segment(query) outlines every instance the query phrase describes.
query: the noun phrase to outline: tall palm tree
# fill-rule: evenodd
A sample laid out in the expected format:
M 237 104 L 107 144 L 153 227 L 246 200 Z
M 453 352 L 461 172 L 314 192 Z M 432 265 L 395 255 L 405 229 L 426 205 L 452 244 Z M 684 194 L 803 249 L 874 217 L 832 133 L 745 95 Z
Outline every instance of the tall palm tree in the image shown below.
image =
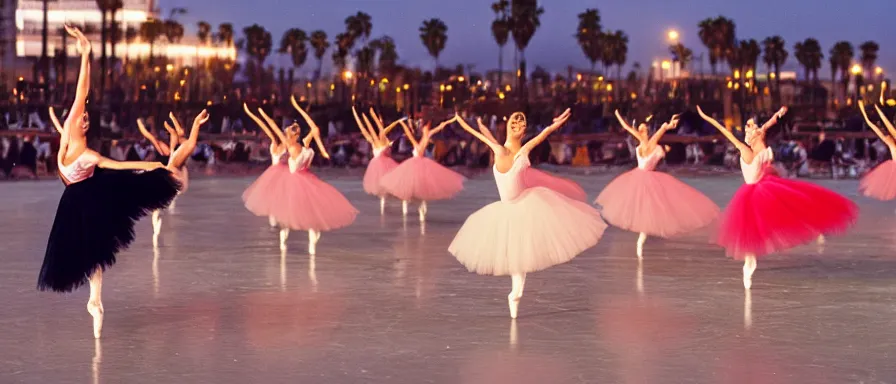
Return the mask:
M 347 17 L 344 22 L 345 23 L 346 31 L 356 39 L 361 39 L 362 43 L 365 45 L 371 34 L 372 28 L 372 19 L 370 15 L 359 11 L 354 15 Z
M 866 41 L 859 46 L 859 50 L 861 51 L 860 60 L 864 68 L 866 73 L 872 74 L 875 69 L 875 63 L 878 57 L 879 46 L 876 42 L 872 41 Z
M 257 79 L 257 84 L 259 89 L 263 86 L 264 68 L 264 62 L 271 52 L 273 44 L 271 34 L 263 27 L 257 24 L 252 25 L 244 28 L 243 31 L 245 44 L 244 48 L 249 57 L 254 60 Z
M 509 0 L 499 0 L 491 5 L 491 9 L 495 14 L 495 18 L 491 25 L 491 31 L 496 43 L 499 46 L 498 69 L 499 74 L 498 83 L 499 88 L 503 83 L 503 48 L 508 41 L 510 32 L 510 24 L 508 11 L 509 9 Z
M 616 89 L 617 95 L 621 90 L 618 85 L 621 80 L 621 76 L 622 66 L 627 62 L 628 46 L 629 38 L 622 30 L 617 30 L 612 32 L 608 32 L 606 35 L 610 40 L 612 49 L 610 51 L 610 65 L 617 65 L 617 74 L 616 79 L 617 85 Z
M 685 46 L 681 42 L 669 46 L 669 51 L 673 58 L 673 61 L 680 63 L 680 67 L 685 70 L 693 60 L 693 51 Z
M 42 34 L 42 46 L 40 62 L 41 62 L 41 69 L 45 84 L 45 98 L 49 99 L 49 68 L 48 45 L 49 26 L 48 25 L 48 16 L 49 0 L 43 0 L 42 3 L 42 20 L 43 22 L 41 36 Z
M 390 36 L 383 36 L 371 42 L 370 47 L 380 54 L 379 56 L 377 65 L 381 75 L 394 78 L 397 73 L 397 64 L 399 57 L 396 44 Z
M 419 29 L 421 41 L 426 48 L 428 52 L 435 60 L 435 70 L 438 70 L 439 66 L 438 61 L 439 56 L 445 47 L 447 40 L 447 34 L 448 28 L 444 22 L 437 18 L 432 18 L 434 19 L 425 20 Z
M 584 54 L 591 64 L 591 72 L 594 73 L 596 63 L 601 60 L 603 53 L 601 48 L 602 36 L 602 30 L 600 22 L 600 16 L 597 9 L 587 9 L 578 15 L 579 22 L 577 26 L 576 39 Z
M 110 86 L 114 87 L 116 78 L 115 68 L 118 61 L 117 52 L 117 44 L 122 40 L 122 26 L 116 19 L 117 13 L 123 9 L 123 0 L 108 0 L 109 23 L 107 36 L 110 44 L 110 61 L 111 65 L 110 78 Z
M 182 24 L 175 20 L 169 19 L 164 22 L 165 28 L 165 35 L 170 43 L 176 43 L 180 42 L 184 35 L 185 30 Z
M 140 25 L 139 34 L 142 40 L 146 42 L 149 46 L 149 58 L 148 56 L 149 65 L 152 66 L 154 61 L 154 57 L 153 53 L 155 44 L 158 40 L 165 32 L 165 25 L 161 20 L 152 18 L 145 21 Z
M 197 24 L 197 36 L 199 43 L 203 45 L 208 44 L 211 34 L 211 30 L 212 26 L 207 22 L 203 21 L 199 21 Z
M 294 83 L 294 76 L 295 70 L 303 65 L 307 58 L 307 47 L 306 43 L 308 39 L 306 32 L 298 28 L 292 28 L 287 30 L 281 38 L 278 53 L 289 55 L 292 65 L 289 70 L 288 79 L 289 89 L 292 90 Z
M 332 58 L 336 67 L 338 68 L 340 72 L 344 71 L 347 64 L 346 59 L 355 42 L 355 38 L 348 32 L 339 33 L 335 38 L 335 42 L 336 50 L 332 53 Z
M 318 66 L 315 72 L 315 80 L 318 80 L 321 74 L 322 60 L 324 56 L 330 45 L 326 32 L 321 30 L 317 30 L 311 33 L 310 43 L 314 51 L 314 55 L 318 62 Z
M 538 0 L 512 0 L 510 17 L 511 23 L 511 35 L 519 52 L 520 62 L 518 70 L 519 75 L 518 78 L 520 90 L 520 95 L 523 100 L 527 100 L 526 85 L 526 69 L 525 50 L 537 30 L 540 26 L 540 17 L 544 13 L 544 9 L 538 5 Z
M 837 88 L 836 83 L 836 75 L 838 70 L 841 72 L 842 94 L 844 98 L 847 96 L 850 73 L 849 71 L 855 54 L 854 49 L 851 43 L 847 41 L 839 41 L 832 47 L 829 53 L 830 55 L 829 59 L 831 67 L 832 80 L 832 92 L 835 92 Z
M 699 29 L 698 33 L 702 43 L 706 46 L 709 52 L 709 60 L 713 75 L 716 75 L 716 66 L 719 61 L 726 60 L 736 48 L 736 43 L 735 39 L 736 33 L 736 25 L 732 20 L 722 16 L 714 18 L 708 18 L 701 21 L 698 25 Z
M 796 43 L 794 47 L 795 56 L 800 64 L 803 66 L 806 72 L 806 79 L 807 81 L 811 79 L 817 82 L 818 80 L 818 71 L 821 66 L 822 60 L 824 57 L 820 44 L 815 38 L 808 38 L 803 41 Z
M 230 23 L 223 23 L 218 26 L 217 35 L 217 39 L 219 43 L 227 47 L 233 46 L 234 42 L 234 26 Z
M 763 60 L 769 69 L 770 74 L 773 68 L 775 81 L 773 105 L 780 105 L 780 68 L 786 61 L 789 55 L 786 46 L 785 40 L 780 36 L 775 35 L 764 39 L 762 43 L 764 49 Z

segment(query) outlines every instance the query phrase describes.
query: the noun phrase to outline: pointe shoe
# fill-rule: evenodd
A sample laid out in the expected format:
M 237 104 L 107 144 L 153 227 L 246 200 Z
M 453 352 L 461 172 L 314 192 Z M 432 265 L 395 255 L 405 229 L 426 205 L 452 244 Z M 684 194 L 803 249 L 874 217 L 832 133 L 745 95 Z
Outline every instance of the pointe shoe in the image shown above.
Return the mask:
M 90 300 L 87 305 L 87 309 L 88 313 L 92 316 L 93 320 L 93 331 L 95 339 L 100 339 L 103 325 L 104 310 L 101 302 L 97 303 Z
M 510 316 L 513 320 L 517 318 L 519 302 L 520 302 L 520 297 L 515 295 L 511 292 L 508 296 L 508 303 L 510 312 Z
M 748 269 L 745 265 L 744 270 L 743 282 L 745 290 L 750 290 L 752 285 L 752 272 L 749 267 Z
M 319 240 L 321 236 L 321 234 L 322 233 L 314 231 L 309 237 L 309 254 L 312 255 L 316 255 L 316 245 Z
M 269 224 L 271 228 L 276 228 L 278 224 L 276 220 L 273 216 L 269 216 Z
M 643 245 L 639 244 L 636 249 L 637 258 L 640 260 L 644 259 L 643 258 Z

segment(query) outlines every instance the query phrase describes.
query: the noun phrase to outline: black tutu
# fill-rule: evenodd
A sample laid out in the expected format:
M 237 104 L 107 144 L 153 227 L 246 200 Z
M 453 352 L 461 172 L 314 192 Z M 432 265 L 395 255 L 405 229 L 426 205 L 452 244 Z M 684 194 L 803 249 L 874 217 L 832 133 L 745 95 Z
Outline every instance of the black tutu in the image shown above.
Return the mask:
M 50 235 L 38 282 L 38 289 L 65 292 L 71 291 L 86 283 L 90 275 L 98 268 L 105 268 L 114 264 L 119 251 L 127 248 L 135 238 L 134 223 L 151 211 L 168 206 L 180 190 L 180 185 L 167 169 L 158 169 L 147 172 L 108 170 L 97 168 L 93 177 L 67 186 L 62 194 Z

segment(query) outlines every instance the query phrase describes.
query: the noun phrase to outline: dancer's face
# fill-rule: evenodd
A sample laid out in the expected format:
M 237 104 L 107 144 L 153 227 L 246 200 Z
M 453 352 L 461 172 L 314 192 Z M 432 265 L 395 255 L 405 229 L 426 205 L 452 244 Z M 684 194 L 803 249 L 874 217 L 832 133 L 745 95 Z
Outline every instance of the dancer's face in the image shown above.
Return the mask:
M 745 140 L 748 145 L 752 146 L 760 142 L 763 138 L 763 133 L 759 127 L 755 123 L 754 119 L 751 118 L 747 121 L 745 129 Z
M 525 133 L 527 127 L 526 116 L 520 112 L 514 112 L 510 117 L 507 122 L 507 134 L 509 138 L 516 140 L 521 140 Z
M 648 128 L 646 124 L 642 123 L 641 123 L 638 128 L 638 133 L 644 136 L 646 136 L 648 133 Z

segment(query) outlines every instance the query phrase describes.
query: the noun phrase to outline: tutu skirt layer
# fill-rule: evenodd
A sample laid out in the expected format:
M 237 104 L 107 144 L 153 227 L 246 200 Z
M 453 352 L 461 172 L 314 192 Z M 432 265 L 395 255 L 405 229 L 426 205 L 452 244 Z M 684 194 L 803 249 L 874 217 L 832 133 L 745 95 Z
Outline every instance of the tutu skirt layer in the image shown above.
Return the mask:
M 402 200 L 413 200 L 432 201 L 452 198 L 463 189 L 464 176 L 443 166 L 428 158 L 420 156 L 416 156 L 406 160 L 398 165 L 394 170 L 382 177 L 380 186 L 387 192 Z
M 275 189 L 282 186 L 285 179 L 291 175 L 287 164 L 282 163 L 269 166 L 244 192 L 242 196 L 243 201 L 247 209 L 254 214 L 260 216 L 270 216 L 274 211 L 282 208 L 282 201 L 277 200 L 276 196 L 282 196 L 282 194 L 278 195 Z
M 263 215 L 272 215 L 281 226 L 295 230 L 308 230 L 327 231 L 347 226 L 354 222 L 358 211 L 339 191 L 329 184 L 322 181 L 309 171 L 305 170 L 292 173 L 288 173 L 286 177 L 279 178 L 277 183 L 269 193 L 277 208 Z
M 859 188 L 862 194 L 866 196 L 885 201 L 896 198 L 896 161 L 892 160 L 887 160 L 876 167 L 861 179 Z
M 549 173 L 534 168 L 528 167 L 522 172 L 522 180 L 523 184 L 526 188 L 539 187 L 544 187 L 555 191 L 575 200 L 584 201 L 587 199 L 586 193 L 582 187 L 574 181 L 553 175 Z
M 377 196 L 383 196 L 389 193 L 380 184 L 382 177 L 397 167 L 399 164 L 390 157 L 385 155 L 375 156 L 369 163 L 363 178 L 363 187 L 366 193 Z
M 116 263 L 116 253 L 128 247 L 135 237 L 134 225 L 137 220 L 153 210 L 165 208 L 177 194 L 180 186 L 170 172 L 164 169 L 157 169 L 149 172 L 117 171 L 97 169 L 92 177 L 66 187 L 62 195 L 51 231 L 38 281 L 38 289 L 64 292 L 71 291 L 83 285 L 97 268 L 106 268 Z
M 652 236 L 669 237 L 708 225 L 717 217 L 720 211 L 719 207 L 703 194 L 672 176 L 661 172 L 643 170 L 636 168 L 619 176 L 609 183 L 594 201 L 602 207 L 602 216 L 612 225 L 634 232 L 645 233 Z
M 544 187 L 534 187 L 526 190 L 515 199 L 508 201 L 499 201 L 488 205 L 469 216 L 450 245 L 449 250 L 468 270 L 485 275 L 510 275 L 538 271 L 570 260 L 599 241 L 607 226 L 602 220 L 598 211 L 586 203 L 574 200 Z
M 810 183 L 781 178 L 767 173 L 757 184 L 744 184 L 736 193 L 726 209 L 721 222 L 717 243 L 726 248 L 727 254 L 736 259 L 743 259 L 749 254 L 759 257 L 772 253 L 788 249 L 815 239 L 821 234 L 835 234 L 844 231 L 856 221 L 858 214 L 858 207 L 851 201 L 831 191 Z

